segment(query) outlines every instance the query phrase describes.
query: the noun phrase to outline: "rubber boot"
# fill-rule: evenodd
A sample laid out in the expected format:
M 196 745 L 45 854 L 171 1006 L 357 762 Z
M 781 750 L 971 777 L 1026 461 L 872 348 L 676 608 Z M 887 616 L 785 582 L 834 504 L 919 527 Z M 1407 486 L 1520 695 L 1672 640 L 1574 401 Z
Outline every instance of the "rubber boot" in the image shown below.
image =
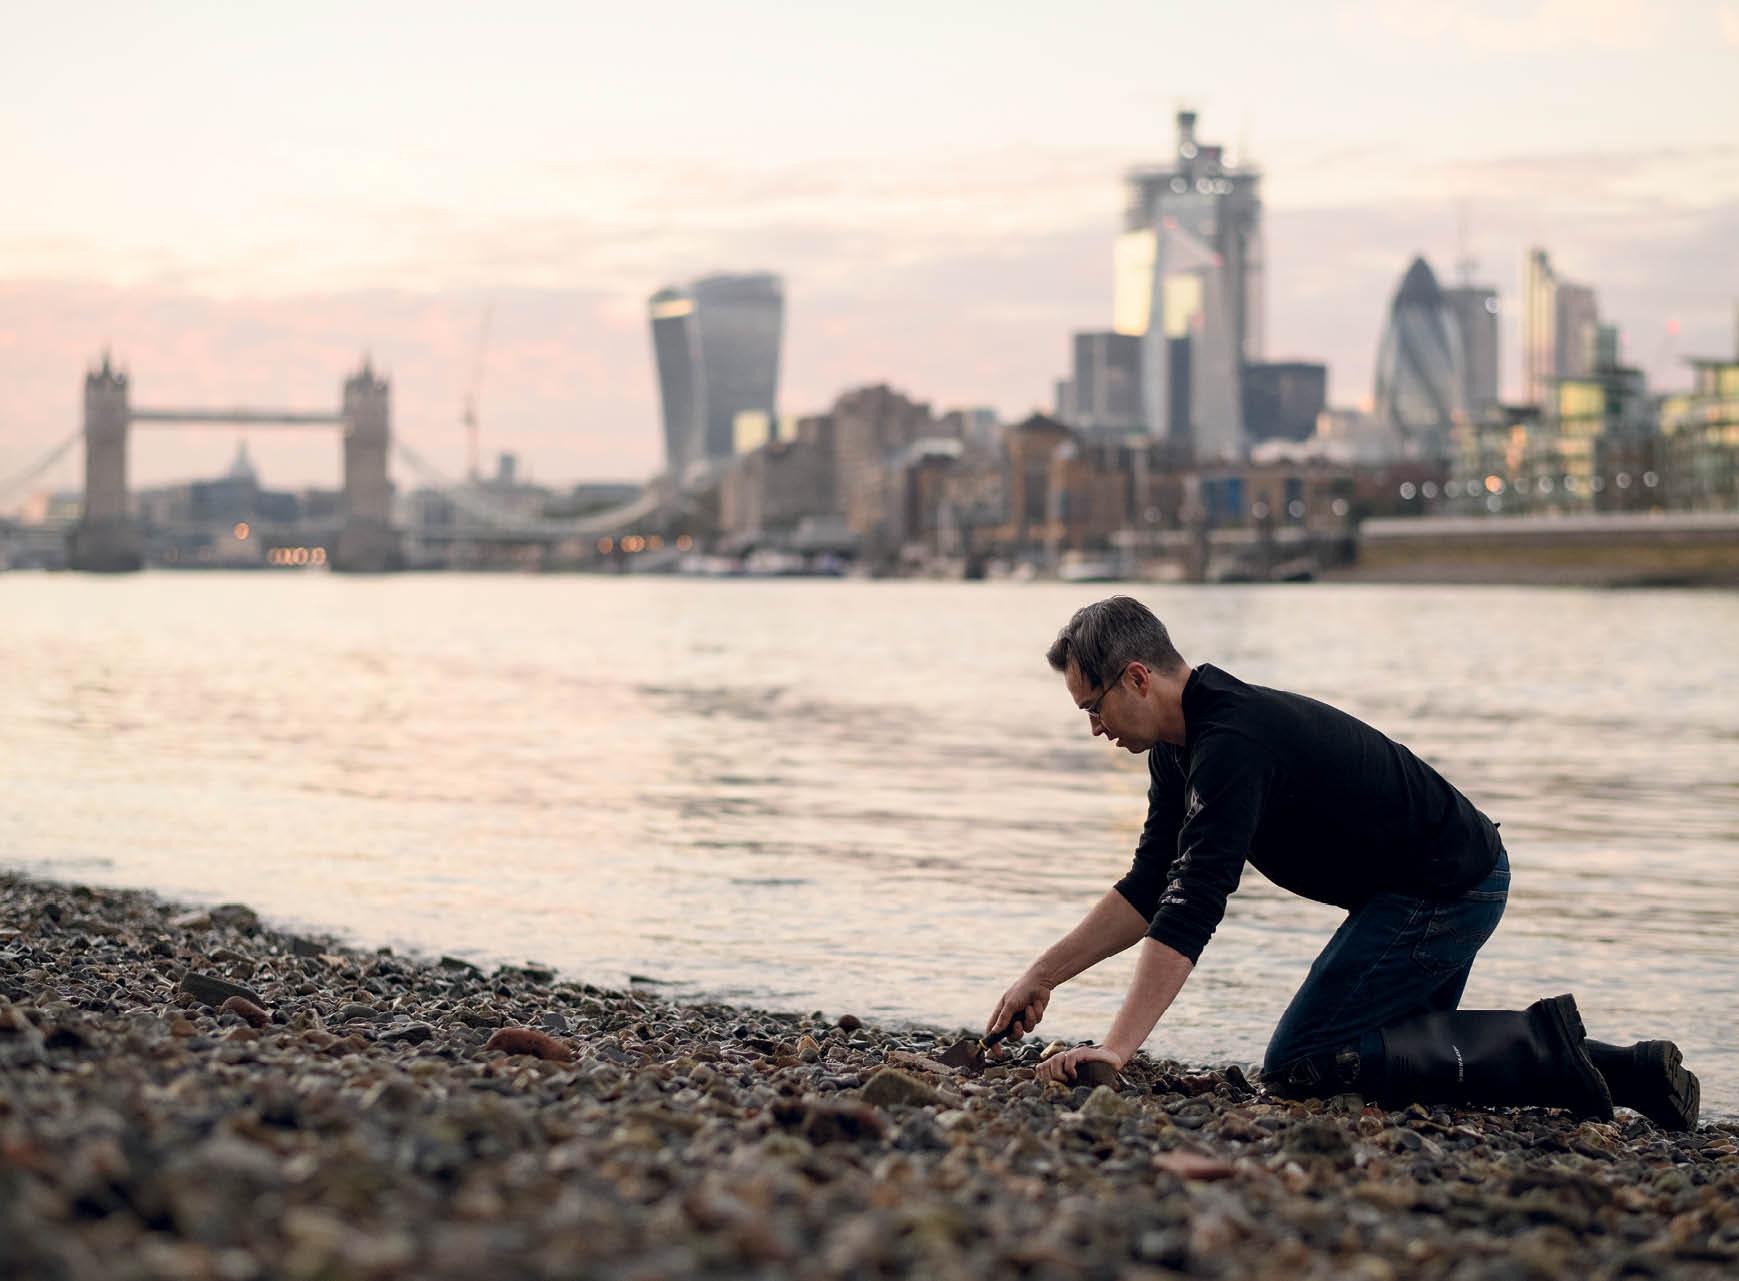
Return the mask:
M 1700 1109 L 1700 1083 L 1696 1075 L 1683 1067 L 1680 1047 L 1668 1040 L 1643 1041 L 1622 1047 L 1588 1039 L 1586 1043 L 1587 1054 L 1606 1081 L 1615 1104 L 1639 1112 L 1665 1130 L 1694 1130 Z
M 1388 1107 L 1420 1102 L 1498 1106 L 1544 1106 L 1564 1109 L 1579 1117 L 1612 1120 L 1614 1106 L 1606 1083 L 1584 1049 L 1584 1028 L 1571 994 L 1540 1000 L 1524 1011 L 1450 1011 L 1419 1015 L 1382 1029 L 1381 1067 L 1367 1087 Z

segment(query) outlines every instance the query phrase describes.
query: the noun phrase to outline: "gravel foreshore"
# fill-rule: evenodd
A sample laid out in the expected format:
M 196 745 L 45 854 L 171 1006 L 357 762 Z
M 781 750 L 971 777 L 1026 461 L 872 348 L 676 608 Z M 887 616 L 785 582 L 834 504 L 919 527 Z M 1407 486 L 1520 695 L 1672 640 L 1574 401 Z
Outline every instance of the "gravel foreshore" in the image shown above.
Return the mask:
M 795 1014 L 674 1001 L 651 990 L 607 991 L 530 964 L 486 973 L 458 958 L 414 959 L 277 932 L 241 905 L 189 910 L 151 895 L 0 876 L 0 1278 L 210 1279 L 846 1277 L 995 1278 L 1477 1278 L 1732 1277 L 1739 1268 L 1739 1123 L 1672 1135 L 1627 1112 L 1612 1124 L 1579 1123 L 1553 1112 L 1382 1111 L 1351 1096 L 1298 1103 L 1266 1097 L 1236 1068 L 1202 1071 L 1139 1056 L 1114 1091 L 1036 1082 L 1037 1044 L 976 1075 L 934 1061 L 964 1030 L 881 1030 L 844 1012 Z

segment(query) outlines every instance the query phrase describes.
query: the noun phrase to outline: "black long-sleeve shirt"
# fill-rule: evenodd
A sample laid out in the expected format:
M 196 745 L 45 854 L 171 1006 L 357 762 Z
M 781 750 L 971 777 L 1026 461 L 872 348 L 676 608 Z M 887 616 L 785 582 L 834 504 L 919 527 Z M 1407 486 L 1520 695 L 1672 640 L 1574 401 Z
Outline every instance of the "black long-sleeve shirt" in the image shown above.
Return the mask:
M 1466 890 L 1488 876 L 1501 848 L 1495 825 L 1446 780 L 1411 751 L 1345 712 L 1304 696 L 1245 683 L 1205 663 L 1194 670 L 1182 693 L 1186 743 L 1181 747 L 1160 743 L 1149 751 L 1149 811 L 1130 870 L 1114 887 L 1150 922 L 1148 935 L 1195 961 L 1213 934 L 1241 877 L 1246 858 L 1276 885 L 1315 900 L 1352 909 L 1381 890 L 1444 898 Z

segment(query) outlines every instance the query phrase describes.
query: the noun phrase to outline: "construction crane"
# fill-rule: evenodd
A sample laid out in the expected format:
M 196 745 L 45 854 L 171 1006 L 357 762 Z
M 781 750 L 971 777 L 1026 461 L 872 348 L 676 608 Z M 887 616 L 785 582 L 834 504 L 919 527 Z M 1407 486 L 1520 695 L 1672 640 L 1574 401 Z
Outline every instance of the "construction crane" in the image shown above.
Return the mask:
M 474 483 L 480 479 L 478 405 L 482 384 L 493 306 L 492 302 L 485 304 L 480 324 L 471 375 L 464 401 L 462 420 L 467 435 L 468 477 Z

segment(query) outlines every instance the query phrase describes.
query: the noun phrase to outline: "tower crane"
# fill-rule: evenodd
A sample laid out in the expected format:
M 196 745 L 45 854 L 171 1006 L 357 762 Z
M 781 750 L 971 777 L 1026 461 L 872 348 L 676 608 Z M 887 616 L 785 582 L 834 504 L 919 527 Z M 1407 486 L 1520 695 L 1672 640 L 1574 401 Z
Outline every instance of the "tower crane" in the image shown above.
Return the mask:
M 467 436 L 468 478 L 474 483 L 480 479 L 478 420 L 478 405 L 482 383 L 494 302 L 488 302 L 483 309 L 469 382 L 464 401 L 462 420 Z

